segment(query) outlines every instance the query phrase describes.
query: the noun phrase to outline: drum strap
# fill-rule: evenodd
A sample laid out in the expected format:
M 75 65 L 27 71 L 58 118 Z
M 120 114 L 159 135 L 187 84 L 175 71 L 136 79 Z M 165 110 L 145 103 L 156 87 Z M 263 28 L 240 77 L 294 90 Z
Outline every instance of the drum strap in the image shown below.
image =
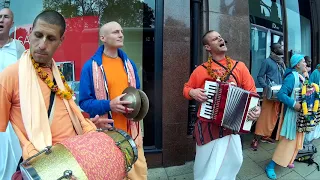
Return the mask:
M 48 118 L 49 118 L 52 108 L 55 96 L 55 93 L 52 91 L 51 90 L 50 99 L 48 110 Z M 20 171 L 20 165 L 23 161 L 23 158 L 21 157 L 17 166 L 16 171 Z M 56 82 L 54 78 L 53 79 L 53 83 L 56 84 Z
M 53 103 L 55 96 L 55 94 L 52 90 L 50 96 L 50 101 L 48 109 L 48 118 L 50 118 L 51 111 L 52 109 Z M 53 79 L 53 83 L 56 84 L 56 82 L 54 78 Z

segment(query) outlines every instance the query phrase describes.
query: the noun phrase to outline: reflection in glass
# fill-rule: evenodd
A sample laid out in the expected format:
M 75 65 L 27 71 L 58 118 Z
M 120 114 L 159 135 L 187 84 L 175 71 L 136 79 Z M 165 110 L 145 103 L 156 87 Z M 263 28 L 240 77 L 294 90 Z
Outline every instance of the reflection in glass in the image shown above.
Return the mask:
M 250 15 L 254 16 L 255 17 L 260 18 L 282 25 L 282 20 L 281 9 L 280 0 L 249 0 L 249 7 Z M 254 23 L 256 22 L 251 22 Z
M 310 7 L 309 7 L 304 4 L 310 4 L 304 0 L 289 0 L 291 1 L 286 1 L 288 9 L 287 7 L 288 29 L 288 49 L 293 53 L 301 53 L 305 55 L 311 56 L 311 25 L 310 16 L 307 14 L 310 14 Z M 302 16 L 305 15 L 305 14 L 309 16 L 309 17 Z
M 68 61 L 64 62 L 58 62 L 56 63 L 60 71 L 63 75 L 64 76 L 66 81 L 75 81 L 74 68 L 74 62 Z
M 265 59 L 266 59 L 267 39 L 267 32 L 260 30 L 259 29 L 255 27 L 251 27 L 251 61 L 251 74 L 253 77 L 257 88 L 261 88 L 261 87 L 257 80 L 257 76 L 259 72 L 261 65 L 262 61 Z

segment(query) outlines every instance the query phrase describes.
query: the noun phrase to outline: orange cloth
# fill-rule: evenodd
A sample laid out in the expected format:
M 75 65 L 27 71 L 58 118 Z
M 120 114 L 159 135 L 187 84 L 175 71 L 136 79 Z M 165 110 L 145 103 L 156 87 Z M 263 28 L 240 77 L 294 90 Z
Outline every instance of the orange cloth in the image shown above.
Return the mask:
M 268 100 L 269 99 L 263 98 L 261 113 L 256 123 L 255 135 L 256 134 L 261 136 L 265 136 L 270 137 L 276 125 L 278 118 L 280 110 L 280 102 Z
M 103 55 L 102 59 L 102 63 L 106 76 L 109 93 L 109 97 L 111 100 L 122 94 L 123 90 L 128 87 L 129 83 L 128 82 L 128 77 L 124 67 L 123 61 L 119 58 L 111 58 Z M 142 145 L 140 146 L 137 143 L 138 154 L 138 158 L 132 167 L 132 168 L 128 173 L 128 177 L 124 179 L 137 180 L 147 180 L 147 164 Z M 129 129 L 128 125 L 127 118 L 121 113 L 112 112 L 112 119 L 114 120 L 114 124 L 116 128 L 121 129 L 131 135 L 130 127 Z M 140 143 L 142 144 L 142 138 Z M 131 137 L 134 138 L 136 137 Z
M 305 133 L 301 133 L 297 132 L 296 138 L 293 140 L 289 140 L 284 137 L 281 136 L 280 139 L 279 143 L 276 148 L 274 153 L 272 159 L 275 163 L 283 167 L 287 167 L 288 165 L 293 163 L 295 158 L 296 158 L 298 151 L 302 149 L 303 148 L 304 134 Z
M 9 119 L 12 124 L 15 131 L 20 141 L 23 150 L 28 152 L 23 152 L 24 159 L 29 156 L 35 153 L 30 151 L 34 151 L 34 146 L 28 141 L 28 138 L 22 119 L 20 107 L 19 86 L 19 75 L 18 77 L 19 62 L 10 66 L 0 73 L 0 132 L 5 132 Z M 52 135 L 52 144 L 63 141 L 68 138 L 77 135 L 75 131 L 66 107 L 64 103 L 60 98 L 56 98 L 55 102 L 55 106 L 53 119 L 50 127 Z M 49 106 L 50 98 L 51 91 L 45 83 L 38 77 L 39 84 L 41 89 L 45 104 L 46 108 L 50 107 Z M 44 68 L 42 69 L 48 73 L 50 78 L 52 79 L 52 71 L 48 68 Z M 95 129 L 95 126 L 90 122 L 93 128 L 93 125 Z
M 104 55 L 103 54 L 102 61 L 102 65 L 103 65 L 106 76 L 108 89 L 109 91 L 109 97 L 111 100 L 122 94 L 123 90 L 128 87 L 128 79 L 126 71 L 125 71 L 123 62 L 121 58 L 119 57 L 115 58 L 111 58 Z M 128 133 L 127 119 L 124 115 L 120 113 L 112 112 L 112 118 L 114 121 L 114 126 L 119 129 L 123 130 Z
M 304 133 L 301 133 L 297 132 L 296 139 L 291 141 L 280 135 L 281 130 L 284 118 L 284 106 L 282 103 L 281 108 L 281 110 L 278 127 L 276 140 L 279 140 L 279 142 L 273 155 L 273 156 L 272 160 L 276 163 L 281 166 L 286 167 L 290 164 L 292 164 L 297 155 L 299 150 L 303 148 L 304 137 Z
M 138 151 L 138 158 L 137 160 L 132 167 L 132 168 L 128 173 L 127 178 L 124 179 L 126 180 L 147 180 L 148 172 L 147 164 L 146 159 L 144 155 L 144 152 L 143 147 L 139 147 L 139 146 L 137 147 Z
M 18 73 L 18 62 L 3 71 L 0 75 L 0 123 L 0 131 L 3 132 L 6 130 L 7 124 L 10 118 L 11 123 L 16 125 L 21 131 L 27 137 L 26 131 L 25 131 L 21 115 L 19 94 Z M 56 106 L 55 104 L 54 115 L 53 120 L 51 126 L 52 136 L 52 140 L 53 144 L 61 141 L 69 137 L 72 137 L 76 135 L 76 133 L 74 129 L 70 118 L 68 112 L 64 103 L 60 98 L 56 98 L 55 100 Z M 47 110 L 49 106 L 51 90 L 48 88 L 47 84 L 38 77 L 40 87 L 42 91 Z M 50 68 L 43 68 L 43 70 L 47 72 L 52 80 L 52 74 Z M 6 96 L 8 98 L 2 98 Z

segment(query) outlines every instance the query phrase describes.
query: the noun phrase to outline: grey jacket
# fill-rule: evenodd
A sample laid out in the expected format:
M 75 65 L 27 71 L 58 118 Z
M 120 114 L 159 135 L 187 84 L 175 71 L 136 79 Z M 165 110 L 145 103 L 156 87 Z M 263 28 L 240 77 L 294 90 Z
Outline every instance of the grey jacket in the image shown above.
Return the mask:
M 258 74 L 257 79 L 260 85 L 264 88 L 269 85 L 272 81 L 276 84 L 282 84 L 282 77 L 280 69 L 279 71 L 279 66 L 275 61 L 270 58 L 268 58 L 264 60 L 263 59 L 260 70 Z

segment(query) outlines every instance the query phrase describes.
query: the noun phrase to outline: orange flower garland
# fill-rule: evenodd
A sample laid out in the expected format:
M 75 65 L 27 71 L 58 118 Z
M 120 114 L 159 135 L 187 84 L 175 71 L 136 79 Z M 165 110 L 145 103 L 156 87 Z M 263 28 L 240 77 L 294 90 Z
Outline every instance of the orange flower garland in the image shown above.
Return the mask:
M 226 56 L 227 64 L 227 69 L 225 73 L 224 73 L 222 77 L 218 77 L 213 71 L 211 68 L 211 65 L 213 61 L 211 55 L 208 59 L 208 63 L 207 70 L 208 74 L 215 80 L 219 81 L 223 81 L 224 82 L 226 78 L 226 77 L 230 72 L 232 67 L 230 66 L 232 66 L 230 57 Z
M 69 86 L 65 80 L 65 78 L 60 71 L 60 74 L 61 78 L 66 89 L 67 90 L 63 91 L 55 84 L 54 83 L 49 77 L 48 73 L 44 72 L 40 66 L 39 68 L 39 64 L 34 61 L 36 60 L 32 59 L 32 61 L 33 65 L 36 70 L 36 71 L 41 79 L 46 83 L 51 90 L 53 92 L 57 95 L 62 99 L 64 98 L 68 100 L 72 98 L 73 91 L 72 90 Z

